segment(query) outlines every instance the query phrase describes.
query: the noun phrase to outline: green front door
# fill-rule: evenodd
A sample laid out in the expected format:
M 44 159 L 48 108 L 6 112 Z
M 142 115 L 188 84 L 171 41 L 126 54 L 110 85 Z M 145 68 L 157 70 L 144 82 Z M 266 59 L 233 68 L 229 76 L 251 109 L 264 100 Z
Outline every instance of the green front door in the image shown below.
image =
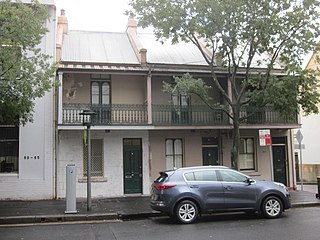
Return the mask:
M 218 156 L 218 147 L 202 147 L 202 151 L 203 163 L 204 166 L 213 165 L 219 165 Z
M 274 181 L 277 182 L 283 183 L 283 184 L 287 185 L 286 165 L 286 147 L 284 146 L 272 146 L 273 156 L 273 163 L 274 177 Z
M 142 152 L 141 139 L 124 139 L 123 142 L 123 158 L 124 180 L 124 194 L 127 194 L 142 193 Z

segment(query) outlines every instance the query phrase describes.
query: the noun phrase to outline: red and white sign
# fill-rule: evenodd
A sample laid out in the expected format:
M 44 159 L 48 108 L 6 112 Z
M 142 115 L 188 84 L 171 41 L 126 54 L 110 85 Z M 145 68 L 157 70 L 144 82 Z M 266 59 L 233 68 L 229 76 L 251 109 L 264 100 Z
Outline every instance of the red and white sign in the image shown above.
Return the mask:
M 259 138 L 260 146 L 270 146 L 271 144 L 271 137 L 270 130 L 268 129 L 264 129 L 266 130 L 259 130 Z

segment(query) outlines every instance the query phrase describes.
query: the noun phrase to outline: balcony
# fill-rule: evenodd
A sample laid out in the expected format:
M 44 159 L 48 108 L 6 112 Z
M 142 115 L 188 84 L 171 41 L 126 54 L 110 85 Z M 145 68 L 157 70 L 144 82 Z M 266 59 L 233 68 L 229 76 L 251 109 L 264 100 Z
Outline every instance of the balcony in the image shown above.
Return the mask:
M 83 110 L 87 109 L 91 109 L 98 114 L 94 117 L 94 124 L 101 125 L 107 125 L 114 124 L 118 125 L 125 124 L 125 125 L 132 124 L 146 125 L 148 121 L 147 112 L 147 105 L 125 104 L 99 105 L 83 104 L 63 104 L 62 119 L 62 124 L 82 124 L 83 120 L 81 115 L 79 115 Z
M 97 125 L 148 125 L 148 118 L 147 105 L 127 104 L 97 105 L 85 104 L 63 104 L 62 115 L 62 124 L 82 124 L 83 120 L 79 113 L 86 109 L 93 109 L 97 114 L 93 122 Z M 152 125 L 159 126 L 185 125 L 198 126 L 210 126 L 208 125 L 223 126 L 230 125 L 227 115 L 221 110 L 217 109 L 213 110 L 206 106 L 199 105 L 186 107 L 167 105 L 152 105 Z M 297 114 L 287 115 L 283 116 L 277 112 L 273 111 L 272 107 L 268 107 L 256 109 L 248 106 L 241 109 L 240 116 L 250 116 L 241 123 L 244 124 L 297 124 Z
M 258 108 L 253 106 L 243 106 L 240 112 L 240 117 L 248 116 L 247 117 L 242 123 L 243 124 L 266 124 L 270 125 L 275 124 L 297 124 L 298 122 L 298 114 L 284 115 L 283 115 L 278 112 L 273 110 L 272 106 L 267 106 L 262 108 Z
M 195 125 L 199 126 L 199 125 L 203 126 L 214 125 L 228 125 L 228 118 L 226 114 L 221 110 L 213 110 L 206 106 L 199 105 L 191 106 L 185 106 L 187 107 L 182 106 L 162 105 L 153 105 L 152 110 L 153 120 L 152 118 L 153 125 Z

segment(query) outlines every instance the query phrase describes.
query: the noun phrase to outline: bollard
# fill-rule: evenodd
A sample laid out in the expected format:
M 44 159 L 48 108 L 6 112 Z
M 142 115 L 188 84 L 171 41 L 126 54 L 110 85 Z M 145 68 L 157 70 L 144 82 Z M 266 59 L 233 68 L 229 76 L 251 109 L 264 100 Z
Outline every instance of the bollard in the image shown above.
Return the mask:
M 320 199 L 320 176 L 317 176 L 317 181 L 318 193 L 316 194 L 316 198 Z
M 73 164 L 71 164 L 66 166 L 66 209 L 65 213 L 75 213 L 79 212 L 76 210 L 76 166 Z

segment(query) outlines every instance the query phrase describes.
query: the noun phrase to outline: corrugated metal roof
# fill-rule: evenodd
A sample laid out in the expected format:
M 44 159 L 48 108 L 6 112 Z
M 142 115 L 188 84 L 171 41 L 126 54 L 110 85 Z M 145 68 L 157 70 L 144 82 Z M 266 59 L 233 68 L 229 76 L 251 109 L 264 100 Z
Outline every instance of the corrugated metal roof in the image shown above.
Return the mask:
M 147 49 L 147 63 L 170 64 L 197 65 L 203 65 L 208 66 L 198 48 L 191 42 L 186 43 L 182 41 L 176 44 L 172 44 L 170 39 L 162 42 L 158 41 L 153 33 L 138 33 L 138 37 L 143 47 Z M 270 60 L 270 56 L 266 53 L 256 54 L 252 61 L 252 68 L 267 68 Z M 277 69 L 283 69 L 283 67 L 280 63 L 276 61 L 274 68 Z M 244 54 L 243 59 L 245 60 L 249 57 Z M 240 63 L 240 67 L 243 67 Z M 239 55 L 243 54 L 241 52 Z
M 175 64 L 198 65 L 209 65 L 205 61 L 199 50 L 193 43 L 189 42 L 190 43 L 180 42 L 177 44 L 172 44 L 170 40 L 165 41 L 162 43 L 155 38 L 154 34 L 150 33 L 138 33 L 138 37 L 143 47 L 147 49 L 147 63 L 171 64 Z
M 86 69 L 114 70 L 127 71 L 142 71 L 140 64 L 126 33 L 116 32 L 107 32 L 79 31 L 71 30 L 68 34 L 64 35 L 64 39 L 62 51 L 60 68 Z M 192 43 L 179 42 L 178 44 L 172 44 L 169 39 L 163 42 L 157 41 L 153 33 L 138 33 L 138 38 L 143 48 L 147 49 L 147 64 L 184 65 L 184 68 L 208 66 L 198 48 Z M 268 67 L 264 60 L 271 57 L 264 53 L 260 55 L 256 55 L 251 66 L 259 69 Z M 275 69 L 283 69 L 283 66 L 276 62 Z M 241 63 L 239 67 L 243 67 Z M 121 68 L 119 65 L 123 65 Z
M 108 32 L 75 31 L 71 29 L 64 37 L 61 60 L 68 62 L 84 62 L 88 63 L 92 62 L 99 63 L 132 64 L 140 64 L 136 56 L 130 43 L 126 33 Z

